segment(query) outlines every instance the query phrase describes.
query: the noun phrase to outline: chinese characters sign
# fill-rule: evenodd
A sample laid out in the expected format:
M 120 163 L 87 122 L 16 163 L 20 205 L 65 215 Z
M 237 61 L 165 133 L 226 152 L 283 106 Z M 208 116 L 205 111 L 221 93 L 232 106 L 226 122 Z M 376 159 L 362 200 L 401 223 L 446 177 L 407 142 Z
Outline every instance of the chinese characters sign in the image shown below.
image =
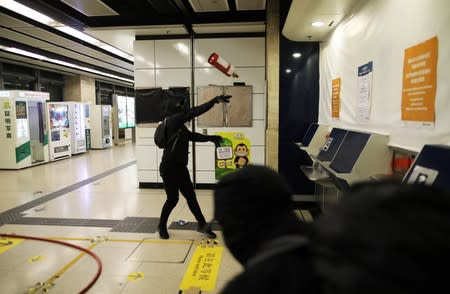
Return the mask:
M 438 42 L 437 36 L 422 43 L 416 45 L 405 50 L 403 70 L 402 109 L 401 119 L 404 121 L 422 122 L 428 124 L 433 124 L 435 120 L 435 106 L 436 84 L 436 77 Z

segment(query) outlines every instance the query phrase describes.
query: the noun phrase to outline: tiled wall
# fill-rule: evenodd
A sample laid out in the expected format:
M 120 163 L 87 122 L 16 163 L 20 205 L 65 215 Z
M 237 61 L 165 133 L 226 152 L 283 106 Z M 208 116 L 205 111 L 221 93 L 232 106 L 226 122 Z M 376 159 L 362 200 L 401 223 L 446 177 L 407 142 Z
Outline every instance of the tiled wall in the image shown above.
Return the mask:
M 252 144 L 250 149 L 252 163 L 265 164 L 265 130 L 266 122 L 265 37 L 248 37 L 244 38 L 228 38 L 194 39 L 194 86 L 191 85 L 191 39 L 163 40 L 136 40 L 134 44 L 135 68 L 135 87 L 140 88 L 185 86 L 194 88 L 195 96 L 194 98 L 197 102 L 197 87 L 211 85 L 233 85 L 233 82 L 242 82 L 253 86 L 253 116 L 252 127 L 240 128 L 196 128 L 197 132 L 212 134 L 216 132 L 243 132 Z M 153 140 L 155 125 L 137 125 L 136 132 L 136 152 L 139 183 L 162 183 L 158 169 L 162 154 L 162 150 L 155 146 Z M 196 143 L 196 183 L 215 183 L 214 168 L 214 147 L 212 143 Z M 235 79 L 228 77 L 207 63 L 207 59 L 212 52 L 217 53 L 236 67 L 239 78 Z M 192 152 L 191 157 L 188 165 L 192 175 Z

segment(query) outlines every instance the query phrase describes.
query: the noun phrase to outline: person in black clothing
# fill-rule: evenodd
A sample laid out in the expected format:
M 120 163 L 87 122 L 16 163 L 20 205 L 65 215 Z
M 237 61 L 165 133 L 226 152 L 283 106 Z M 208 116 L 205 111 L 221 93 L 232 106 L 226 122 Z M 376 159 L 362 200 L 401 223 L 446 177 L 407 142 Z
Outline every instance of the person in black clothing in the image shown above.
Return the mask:
M 231 253 L 244 267 L 244 271 L 227 284 L 221 293 L 227 294 L 252 293 L 310 293 L 316 284 L 313 277 L 308 280 L 311 275 L 307 272 L 312 267 L 311 260 L 305 246 L 297 246 L 282 253 L 266 257 L 259 261 L 264 252 L 270 252 L 271 247 L 275 247 L 275 243 L 279 242 L 284 243 L 283 239 L 300 237 L 300 243 L 302 237 L 308 234 L 309 227 L 300 221 L 294 212 L 290 189 L 284 179 L 274 171 L 266 167 L 257 165 L 248 165 L 244 167 L 226 175 L 217 184 L 214 191 L 214 217 L 221 227 L 225 244 Z
M 164 149 L 161 163 L 159 168 L 161 177 L 162 177 L 167 198 L 162 208 L 158 230 L 159 234 L 162 239 L 168 239 L 167 223 L 170 213 L 176 205 L 179 199 L 179 191 L 186 198 L 188 206 L 198 222 L 198 226 L 197 230 L 205 234 L 210 238 L 215 238 L 216 234 L 210 230 L 199 206 L 187 166 L 188 162 L 188 155 L 189 141 L 204 142 L 211 141 L 217 146 L 222 139 L 220 136 L 208 136 L 188 130 L 185 124 L 187 122 L 211 109 L 217 103 L 228 102 L 231 96 L 218 96 L 198 106 L 187 109 L 186 110 L 184 100 L 172 101 L 168 103 L 166 114 L 167 116 L 166 127 L 168 142 Z
M 243 271 L 231 280 L 220 293 L 225 294 L 303 293 L 327 294 L 432 293 L 450 293 L 450 285 L 447 281 L 448 272 L 444 270 L 450 262 L 450 194 L 422 185 L 408 185 L 390 181 L 368 182 L 354 185 L 339 203 L 311 223 L 301 223 L 292 210 L 291 194 L 282 177 L 272 170 L 262 166 L 247 166 L 223 177 L 216 186 L 214 194 L 215 218 L 222 227 L 224 241 L 230 252 L 244 267 Z M 299 241 L 293 246 L 289 246 L 295 238 Z

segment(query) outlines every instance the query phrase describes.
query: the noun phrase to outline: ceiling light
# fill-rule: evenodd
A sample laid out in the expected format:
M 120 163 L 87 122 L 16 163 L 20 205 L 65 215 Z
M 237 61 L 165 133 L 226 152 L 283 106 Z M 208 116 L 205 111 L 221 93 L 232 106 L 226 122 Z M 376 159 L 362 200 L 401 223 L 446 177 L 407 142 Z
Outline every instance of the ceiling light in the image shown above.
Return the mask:
M 320 21 L 313 21 L 311 25 L 315 27 L 320 27 L 324 25 L 324 22 Z
M 289 74 L 290 72 L 291 74 L 292 70 L 288 68 L 288 69 L 285 70 L 285 72 Z
M 29 57 L 56 64 L 57 64 L 85 71 L 101 75 L 128 82 L 134 83 L 134 80 L 129 79 L 125 78 L 115 75 L 107 73 L 87 67 L 81 66 L 68 62 L 60 60 L 47 57 L 43 55 L 38 54 L 17 48 L 0 45 L 0 49 L 20 55 Z
M 295 58 L 300 58 L 301 57 L 301 53 L 297 52 L 296 52 L 291 55 Z
M 80 31 L 73 28 L 65 25 L 39 12 L 12 0 L 0 0 L 0 6 L 4 7 L 14 12 L 39 22 L 45 25 L 50 26 L 69 35 L 95 46 L 100 47 L 109 52 L 134 62 L 134 57 L 125 52 L 124 52 L 93 37 Z

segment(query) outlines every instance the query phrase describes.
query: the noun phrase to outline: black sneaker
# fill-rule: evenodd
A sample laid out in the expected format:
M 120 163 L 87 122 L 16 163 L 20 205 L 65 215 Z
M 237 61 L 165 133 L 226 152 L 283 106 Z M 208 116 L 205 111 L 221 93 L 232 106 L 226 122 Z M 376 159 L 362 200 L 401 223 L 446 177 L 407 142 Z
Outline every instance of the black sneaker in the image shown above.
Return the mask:
M 206 224 L 202 226 L 200 225 L 197 227 L 197 231 L 204 234 L 209 238 L 211 239 L 215 239 L 217 236 L 210 228 L 208 224 Z
M 169 239 L 169 235 L 166 227 L 163 227 L 158 225 L 158 232 L 161 239 Z

